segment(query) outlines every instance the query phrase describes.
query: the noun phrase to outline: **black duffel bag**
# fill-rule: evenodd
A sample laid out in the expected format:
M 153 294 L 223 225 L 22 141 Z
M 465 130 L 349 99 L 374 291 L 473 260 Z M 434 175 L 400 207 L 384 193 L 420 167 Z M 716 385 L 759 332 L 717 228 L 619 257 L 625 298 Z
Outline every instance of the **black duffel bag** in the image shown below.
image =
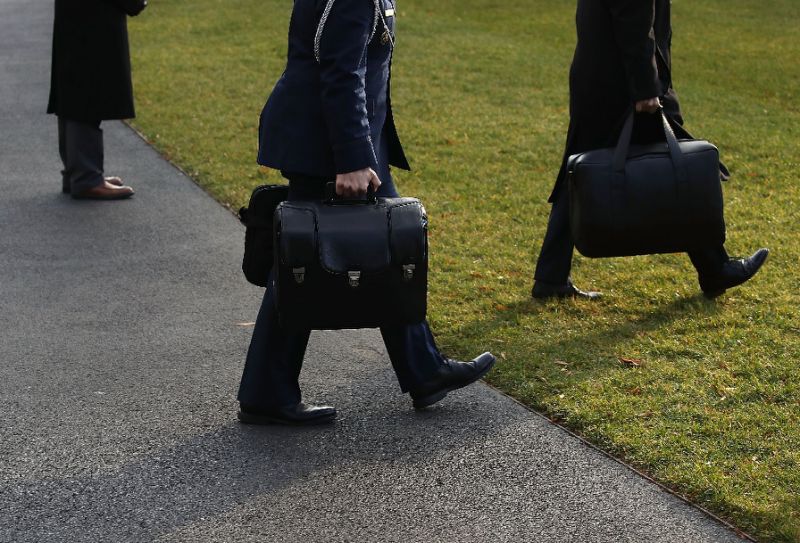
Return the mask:
M 285 201 L 276 209 L 274 226 L 275 246 L 274 277 L 276 293 L 276 302 L 282 325 L 288 328 L 315 329 L 367 328 L 413 324 L 423 321 L 426 317 L 428 260 L 427 217 L 421 202 L 414 198 L 377 198 L 371 193 L 366 200 L 339 200 L 332 196 L 320 201 Z
M 595 150 L 570 156 L 567 163 L 571 230 L 576 248 L 586 257 L 610 257 L 682 252 L 718 247 L 724 244 L 725 236 L 719 155 L 715 146 L 704 140 L 677 140 L 666 116 L 660 113 L 667 142 L 647 145 L 630 145 L 635 114 L 631 112 L 625 123 L 616 148 Z
M 241 208 L 239 212 L 239 218 L 246 228 L 244 253 L 242 265 L 242 269 L 247 280 L 256 286 L 267 287 L 269 273 L 273 263 L 273 228 L 274 212 L 280 203 L 288 198 L 288 185 L 262 185 L 253 190 L 248 206 Z

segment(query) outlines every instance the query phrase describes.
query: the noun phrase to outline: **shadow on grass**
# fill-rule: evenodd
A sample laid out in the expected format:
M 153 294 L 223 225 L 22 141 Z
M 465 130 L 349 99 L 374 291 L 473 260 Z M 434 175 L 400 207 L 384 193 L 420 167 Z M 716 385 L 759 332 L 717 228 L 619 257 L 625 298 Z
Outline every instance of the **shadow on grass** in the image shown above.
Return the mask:
M 545 346 L 548 352 L 581 353 L 587 349 L 600 350 L 605 353 L 616 351 L 622 344 L 642 334 L 656 332 L 676 321 L 697 317 L 706 317 L 718 314 L 720 310 L 719 304 L 700 295 L 677 299 L 667 305 L 639 307 L 632 311 L 625 310 L 613 305 L 613 300 L 588 301 L 576 300 L 558 300 L 548 301 L 526 300 L 503 306 L 501 310 L 497 309 L 489 316 L 485 315 L 461 326 L 455 335 L 465 338 L 485 338 L 489 340 L 505 335 L 505 332 L 519 326 L 527 317 L 564 312 L 564 319 L 590 319 L 585 330 L 571 331 Z M 612 314 L 625 320 L 599 326 L 592 317 L 602 312 Z M 540 345 L 550 335 L 544 332 L 529 340 L 532 346 Z M 530 330 L 535 335 L 537 330 Z

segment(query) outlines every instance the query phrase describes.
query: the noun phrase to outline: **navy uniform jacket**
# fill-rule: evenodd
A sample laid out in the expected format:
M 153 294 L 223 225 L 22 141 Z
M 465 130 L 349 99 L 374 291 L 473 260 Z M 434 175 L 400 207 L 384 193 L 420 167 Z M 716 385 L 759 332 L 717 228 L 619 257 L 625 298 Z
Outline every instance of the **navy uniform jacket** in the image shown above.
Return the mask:
M 287 66 L 265 105 L 260 118 L 258 163 L 281 171 L 323 177 L 327 177 L 371 167 L 381 174 L 389 164 L 405 169 L 409 169 L 393 120 L 390 97 L 390 75 L 392 47 L 384 38 L 385 31 L 381 20 L 375 21 L 375 0 L 334 0 L 319 41 L 319 63 L 315 57 L 315 36 L 328 0 L 295 0 L 290 24 Z M 379 0 L 390 28 L 394 31 L 394 17 L 385 15 L 393 7 L 389 0 Z

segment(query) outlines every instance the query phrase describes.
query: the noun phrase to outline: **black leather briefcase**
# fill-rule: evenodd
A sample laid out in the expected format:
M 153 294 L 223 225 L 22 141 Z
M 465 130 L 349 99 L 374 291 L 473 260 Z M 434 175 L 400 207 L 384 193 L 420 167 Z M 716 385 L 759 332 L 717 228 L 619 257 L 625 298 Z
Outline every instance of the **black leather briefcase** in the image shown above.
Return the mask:
M 630 146 L 634 117 L 632 111 L 625 124 L 616 148 L 596 150 L 570 156 L 567 163 L 571 230 L 576 248 L 586 257 L 608 257 L 693 251 L 721 246 L 726 241 L 718 148 L 703 140 L 677 140 L 666 116 L 660 112 L 667 142 L 640 146 Z
M 254 189 L 247 207 L 240 208 L 239 217 L 246 228 L 245 235 L 245 244 L 242 269 L 246 278 L 250 283 L 263 287 L 267 286 L 269 273 L 273 263 L 273 219 L 275 210 L 280 203 L 288 198 L 288 185 L 263 185 Z
M 277 307 L 282 324 L 288 328 L 317 329 L 367 328 L 411 324 L 423 321 L 426 315 L 428 262 L 427 217 L 422 204 L 416 198 L 376 198 L 371 195 L 366 200 L 344 201 L 331 198 L 321 201 L 282 202 L 276 210 L 274 223 L 275 249 L 274 277 Z

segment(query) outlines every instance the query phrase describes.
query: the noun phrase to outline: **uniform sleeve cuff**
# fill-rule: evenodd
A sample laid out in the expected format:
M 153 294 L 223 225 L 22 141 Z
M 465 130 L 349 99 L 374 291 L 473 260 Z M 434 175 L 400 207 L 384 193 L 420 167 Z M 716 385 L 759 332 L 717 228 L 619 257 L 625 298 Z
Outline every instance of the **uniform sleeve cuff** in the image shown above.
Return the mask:
M 365 137 L 342 144 L 334 145 L 333 150 L 337 174 L 347 173 L 364 169 L 370 167 L 376 170 L 378 169 L 377 160 L 372 141 L 370 137 Z
M 648 66 L 646 70 L 644 68 L 639 77 L 630 77 L 630 91 L 634 102 L 656 97 L 660 97 L 664 94 L 664 90 L 659 79 L 657 70 Z

